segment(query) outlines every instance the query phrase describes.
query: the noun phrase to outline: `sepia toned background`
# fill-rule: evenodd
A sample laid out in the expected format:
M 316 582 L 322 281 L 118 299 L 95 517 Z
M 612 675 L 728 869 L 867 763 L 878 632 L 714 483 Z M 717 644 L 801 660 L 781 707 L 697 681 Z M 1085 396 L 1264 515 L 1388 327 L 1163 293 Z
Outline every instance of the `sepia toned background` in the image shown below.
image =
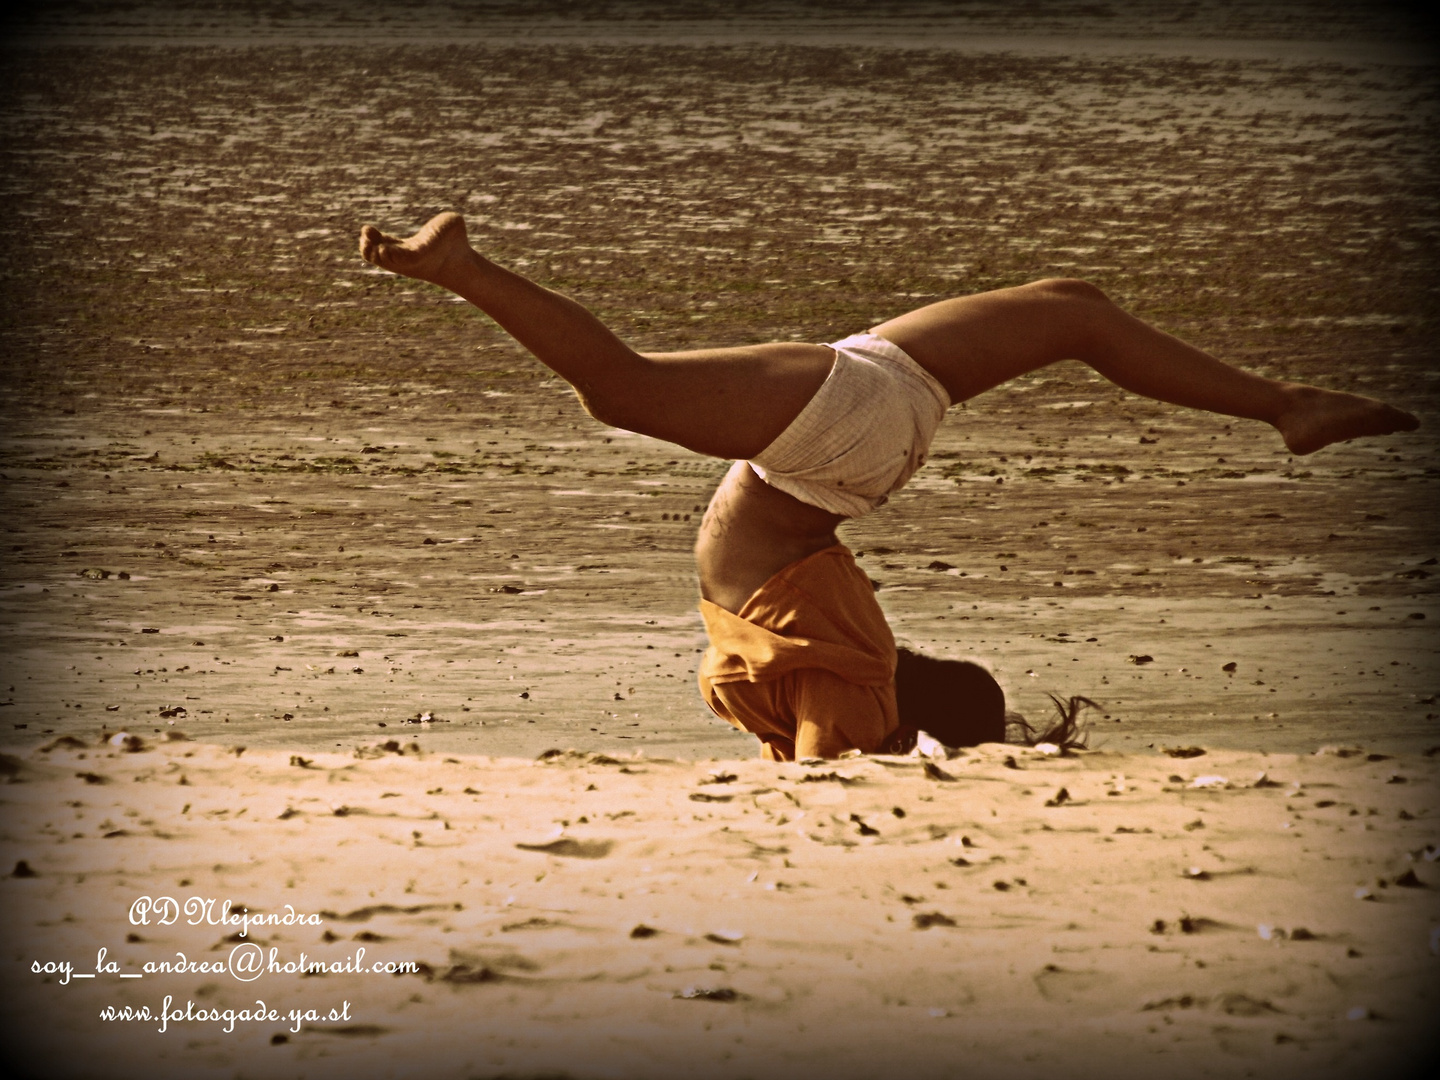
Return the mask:
M 914 1076 L 1401 1075 L 1430 1052 L 1435 954 L 1436 597 L 1437 71 L 1432 25 L 1409 7 L 1296 2 L 1058 3 L 335 3 L 60 3 L 8 17 L 0 67 L 0 761 L 7 1065 L 37 1075 L 634 1076 Z M 1053 694 L 1092 697 L 1090 754 L 1061 758 L 999 745 L 933 766 L 898 759 L 773 767 L 701 705 L 693 676 L 703 639 L 689 554 L 702 507 L 726 466 L 589 420 L 567 388 L 463 303 L 360 262 L 354 244 L 362 222 L 404 233 L 443 208 L 463 211 L 478 248 L 587 304 L 641 349 L 836 338 L 933 299 L 1063 274 L 1090 279 L 1136 313 L 1246 368 L 1384 397 L 1421 415 L 1422 430 L 1291 459 L 1271 430 L 1138 400 L 1065 363 L 953 409 L 922 473 L 881 512 L 843 529 L 902 641 L 993 667 L 1016 709 L 1043 720 Z M 24 966 L 36 960 L 226 955 L 226 928 L 130 928 L 123 914 L 141 892 L 323 914 L 324 928 L 268 928 L 255 939 L 289 954 L 423 961 L 418 974 L 236 982 L 202 977 L 63 985 Z M 355 1002 L 354 1023 L 305 1032 L 104 1025 L 96 1010 L 171 994 L 240 1007 L 253 991 L 288 1007 Z

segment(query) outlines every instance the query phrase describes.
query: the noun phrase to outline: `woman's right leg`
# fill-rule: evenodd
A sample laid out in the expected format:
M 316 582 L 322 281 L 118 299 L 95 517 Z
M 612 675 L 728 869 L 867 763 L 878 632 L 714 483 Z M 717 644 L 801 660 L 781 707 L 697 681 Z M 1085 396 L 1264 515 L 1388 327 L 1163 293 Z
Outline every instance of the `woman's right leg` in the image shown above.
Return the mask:
M 1266 421 L 1278 429 L 1290 451 L 1304 455 L 1336 441 L 1414 429 L 1419 423 L 1413 415 L 1367 397 L 1274 380 L 1238 369 L 1126 313 L 1091 284 L 1071 279 L 1055 279 L 938 302 L 878 325 L 871 331 L 900 347 L 944 384 L 953 402 L 960 402 L 1024 374 L 1063 359 L 1080 360 L 1120 387 L 1153 399 L 1232 416 Z
M 785 343 L 662 354 L 641 354 L 629 348 L 583 306 L 487 260 L 469 246 L 463 219 L 455 213 L 439 214 L 411 238 L 401 240 L 366 225 L 359 244 L 363 257 L 383 269 L 445 287 L 480 308 L 533 354 L 573 386 L 588 411 L 602 422 L 669 441 L 705 455 L 744 459 L 757 455 L 785 430 L 825 380 L 835 354 L 821 345 Z

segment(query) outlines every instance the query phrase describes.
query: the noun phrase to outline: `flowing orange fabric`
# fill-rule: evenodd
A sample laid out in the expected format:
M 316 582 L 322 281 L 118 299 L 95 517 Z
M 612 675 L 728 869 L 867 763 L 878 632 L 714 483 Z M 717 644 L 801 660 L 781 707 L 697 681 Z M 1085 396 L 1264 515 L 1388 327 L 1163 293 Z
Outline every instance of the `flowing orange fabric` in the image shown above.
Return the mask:
M 731 724 L 760 737 L 763 757 L 790 761 L 798 757 L 835 757 L 849 748 L 874 753 L 899 726 L 894 684 L 896 652 L 893 636 L 874 595 L 874 588 L 847 548 L 837 544 L 790 565 L 768 580 L 736 614 L 702 599 L 700 605 L 710 641 L 698 672 L 701 693 L 713 711 Z

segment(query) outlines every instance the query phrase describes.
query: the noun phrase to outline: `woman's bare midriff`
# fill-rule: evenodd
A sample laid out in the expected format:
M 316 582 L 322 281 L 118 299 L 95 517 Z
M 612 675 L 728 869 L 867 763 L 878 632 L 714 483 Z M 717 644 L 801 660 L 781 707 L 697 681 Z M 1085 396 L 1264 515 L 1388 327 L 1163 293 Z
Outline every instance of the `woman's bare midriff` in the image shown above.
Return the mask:
M 837 543 L 836 528 L 845 518 L 803 502 L 763 482 L 745 462 L 735 462 L 710 501 L 696 541 L 696 557 L 702 597 L 736 614 L 761 586 L 784 567 Z

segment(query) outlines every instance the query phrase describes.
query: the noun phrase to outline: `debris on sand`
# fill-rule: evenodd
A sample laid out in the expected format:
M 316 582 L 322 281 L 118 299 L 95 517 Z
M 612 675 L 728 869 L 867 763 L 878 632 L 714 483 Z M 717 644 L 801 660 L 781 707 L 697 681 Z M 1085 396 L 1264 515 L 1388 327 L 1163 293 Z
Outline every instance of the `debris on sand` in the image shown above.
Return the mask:
M 40 753 L 47 753 L 57 750 L 85 750 L 89 744 L 74 736 L 68 735 L 63 735 L 38 748 Z
M 581 840 L 569 837 L 562 837 L 545 843 L 516 843 L 515 847 L 521 850 L 544 853 L 560 857 L 588 859 L 598 859 L 607 856 L 615 845 L 611 840 Z
M 1192 779 L 1189 785 L 1190 789 L 1209 790 L 1222 790 L 1229 787 L 1229 782 L 1226 777 L 1219 775 L 1202 775 Z
M 932 761 L 926 760 L 923 764 L 924 775 L 929 779 L 942 782 L 953 782 L 958 778 L 942 769 Z
M 940 912 L 916 913 L 912 918 L 912 925 L 914 929 L 923 930 L 933 927 L 954 927 L 958 925 L 955 919 Z

